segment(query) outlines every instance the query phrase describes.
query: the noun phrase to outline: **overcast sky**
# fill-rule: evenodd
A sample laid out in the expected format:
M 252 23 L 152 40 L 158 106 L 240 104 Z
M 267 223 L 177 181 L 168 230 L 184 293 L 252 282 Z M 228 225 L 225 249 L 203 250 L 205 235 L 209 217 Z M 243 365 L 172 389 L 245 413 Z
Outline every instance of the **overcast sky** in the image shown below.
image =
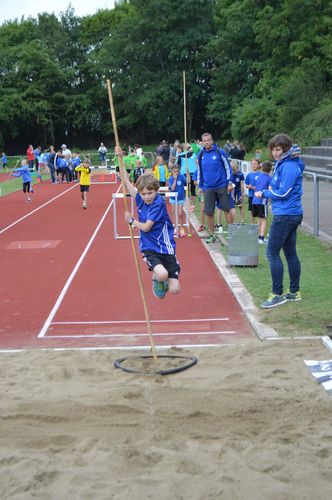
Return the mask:
M 112 9 L 114 5 L 114 0 L 32 0 L 0 0 L 0 24 L 7 20 L 12 20 L 16 18 L 20 20 L 23 15 L 26 18 L 30 16 L 36 18 L 37 14 L 43 12 L 59 14 L 60 12 L 64 12 L 70 4 L 71 4 L 75 11 L 75 15 L 79 17 L 94 14 L 97 10 L 107 8 Z

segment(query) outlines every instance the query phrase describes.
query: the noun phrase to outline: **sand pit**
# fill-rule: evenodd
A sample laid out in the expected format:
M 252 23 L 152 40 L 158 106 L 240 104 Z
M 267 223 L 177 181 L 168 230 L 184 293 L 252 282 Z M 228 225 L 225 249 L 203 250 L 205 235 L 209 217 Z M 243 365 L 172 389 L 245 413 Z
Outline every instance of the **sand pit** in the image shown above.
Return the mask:
M 332 490 L 332 400 L 311 376 L 303 359 L 330 359 L 331 355 L 318 340 L 267 342 L 253 340 L 245 344 L 180 352 L 198 356 L 200 363 L 184 372 L 166 377 L 134 375 L 113 368 L 113 360 L 131 353 L 110 351 L 34 351 L 18 353 L 1 353 L 0 499 L 72 499 L 159 499 L 231 499 L 261 500 L 330 499 Z

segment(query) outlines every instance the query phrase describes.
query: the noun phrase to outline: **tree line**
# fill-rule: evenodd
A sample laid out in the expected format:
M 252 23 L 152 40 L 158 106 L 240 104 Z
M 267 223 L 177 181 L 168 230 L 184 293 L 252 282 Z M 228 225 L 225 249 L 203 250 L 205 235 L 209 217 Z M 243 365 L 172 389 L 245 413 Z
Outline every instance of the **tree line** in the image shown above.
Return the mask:
M 94 15 L 79 18 L 71 7 L 58 16 L 45 13 L 4 23 L 0 27 L 0 148 L 10 152 L 24 152 L 28 143 L 45 145 L 65 142 L 78 147 L 95 147 L 101 140 L 109 144 L 114 141 L 105 80 L 111 79 L 120 138 L 126 141 L 146 144 L 165 139 L 171 140 L 183 136 L 183 99 L 182 72 L 186 71 L 187 91 L 187 124 L 189 137 L 198 137 L 204 131 L 210 131 L 217 137 L 239 139 L 249 147 L 263 145 L 274 132 L 283 131 L 306 143 L 313 143 L 332 133 L 332 2 L 326 0 L 119 0 L 113 9 L 98 10 Z

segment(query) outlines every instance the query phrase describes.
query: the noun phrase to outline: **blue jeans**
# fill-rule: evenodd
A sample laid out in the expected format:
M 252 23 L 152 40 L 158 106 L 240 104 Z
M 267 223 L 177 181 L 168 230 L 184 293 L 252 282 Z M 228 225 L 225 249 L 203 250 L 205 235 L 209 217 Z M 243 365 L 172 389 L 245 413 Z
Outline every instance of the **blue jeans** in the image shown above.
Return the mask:
M 272 279 L 272 291 L 274 294 L 283 295 L 283 273 L 284 275 L 283 263 L 280 254 L 282 248 L 287 261 L 290 283 L 290 292 L 293 293 L 299 291 L 299 286 L 301 271 L 301 265 L 296 252 L 297 228 L 301 224 L 303 217 L 302 213 L 299 215 L 277 215 L 273 217 L 268 239 L 268 243 L 266 253 L 269 262 Z

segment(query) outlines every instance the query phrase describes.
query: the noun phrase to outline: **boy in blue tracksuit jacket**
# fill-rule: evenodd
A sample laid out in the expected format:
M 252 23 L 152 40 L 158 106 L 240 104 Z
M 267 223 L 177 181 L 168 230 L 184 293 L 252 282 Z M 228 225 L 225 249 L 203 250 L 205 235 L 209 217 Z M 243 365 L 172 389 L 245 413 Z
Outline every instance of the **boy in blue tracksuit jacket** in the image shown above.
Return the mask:
M 269 261 L 272 279 L 272 292 L 266 301 L 260 305 L 264 308 L 274 307 L 289 301 L 298 301 L 302 299 L 299 286 L 300 282 L 301 266 L 296 250 L 297 229 L 303 220 L 302 195 L 303 191 L 302 186 L 304 164 L 298 156 L 299 152 L 293 149 L 291 139 L 285 134 L 278 134 L 269 141 L 269 147 L 276 162 L 270 189 L 256 192 L 255 196 L 272 200 L 272 210 L 273 218 L 270 230 L 266 254 Z M 290 281 L 289 291 L 284 294 L 283 285 L 283 265 L 280 255 L 281 248 L 283 250 L 287 261 Z
M 231 167 L 226 153 L 213 142 L 212 134 L 206 133 L 202 135 L 203 148 L 198 156 L 199 171 L 198 180 L 199 194 L 201 195 L 204 191 L 204 211 L 206 215 L 208 224 L 209 236 L 207 243 L 212 243 L 216 241 L 216 237 L 214 234 L 214 213 L 216 201 L 218 202 L 225 214 L 228 223 L 232 222 L 230 212 L 230 203 L 228 194 L 233 188 L 231 177 Z

